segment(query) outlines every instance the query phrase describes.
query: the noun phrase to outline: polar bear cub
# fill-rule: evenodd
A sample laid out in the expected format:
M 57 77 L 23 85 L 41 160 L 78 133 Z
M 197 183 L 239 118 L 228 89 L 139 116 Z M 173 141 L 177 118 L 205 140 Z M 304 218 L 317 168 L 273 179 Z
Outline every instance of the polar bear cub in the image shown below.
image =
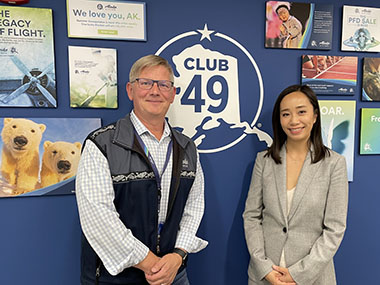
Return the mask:
M 42 159 L 42 167 L 40 175 L 41 181 L 41 187 L 46 187 L 64 180 L 76 175 L 76 173 L 80 157 L 81 143 L 78 142 L 72 143 L 60 141 L 57 142 L 45 141 L 43 147 L 44 145 L 44 153 Z
M 1 173 L 6 182 L 13 188 L 13 195 L 17 195 L 35 190 L 38 179 L 40 161 L 39 156 L 39 146 L 44 132 L 47 127 L 43 124 L 38 124 L 29 119 L 15 118 L 4 118 L 4 126 L 2 130 L 1 135 L 3 142 L 1 169 Z

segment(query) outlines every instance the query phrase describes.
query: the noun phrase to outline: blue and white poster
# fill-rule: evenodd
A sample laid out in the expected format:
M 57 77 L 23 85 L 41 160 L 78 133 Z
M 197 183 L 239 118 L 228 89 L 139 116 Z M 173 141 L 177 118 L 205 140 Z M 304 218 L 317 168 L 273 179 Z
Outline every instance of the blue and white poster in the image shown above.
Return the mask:
M 353 6 L 344 6 L 343 8 L 343 21 L 342 26 L 341 49 L 343 51 L 374 52 L 380 52 L 380 8 Z
M 281 1 L 266 1 L 266 36 L 265 47 L 270 48 L 282 48 L 307 49 L 330 50 L 332 46 L 333 5 L 327 4 L 304 3 Z

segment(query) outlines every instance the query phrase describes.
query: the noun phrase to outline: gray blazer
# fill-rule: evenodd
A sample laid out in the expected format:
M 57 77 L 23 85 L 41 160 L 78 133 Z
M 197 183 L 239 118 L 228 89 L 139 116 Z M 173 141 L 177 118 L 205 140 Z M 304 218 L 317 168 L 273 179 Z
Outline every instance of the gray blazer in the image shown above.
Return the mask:
M 269 284 L 264 278 L 272 269 L 272 265 L 279 265 L 282 250 L 284 249 L 286 263 L 292 277 L 298 285 L 325 285 L 336 284 L 333 258 L 342 240 L 346 226 L 346 222 L 348 202 L 348 184 L 345 158 L 333 151 L 324 159 L 315 164 L 311 164 L 311 152 L 307 155 L 298 180 L 289 214 L 287 216 L 286 173 L 286 153 L 284 145 L 281 150 L 282 164 L 276 164 L 271 157 L 264 157 L 266 151 L 258 153 L 253 172 L 245 209 L 243 216 L 246 241 L 251 258 L 248 271 L 249 279 L 249 284 Z

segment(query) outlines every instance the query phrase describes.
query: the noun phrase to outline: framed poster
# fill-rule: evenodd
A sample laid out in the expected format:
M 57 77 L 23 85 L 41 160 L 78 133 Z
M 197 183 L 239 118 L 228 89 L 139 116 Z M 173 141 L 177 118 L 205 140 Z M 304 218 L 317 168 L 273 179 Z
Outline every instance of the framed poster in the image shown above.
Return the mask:
M 363 63 L 363 70 L 362 93 L 362 101 L 380 101 L 380 58 L 364 58 Z
M 308 85 L 318 95 L 354 95 L 357 87 L 357 68 L 358 58 L 356 57 L 337 56 L 315 55 L 302 55 L 302 84 Z
M 145 2 L 114 1 L 71 0 L 70 0 L 66 0 L 67 6 L 68 37 L 77 38 L 93 38 L 100 39 L 123 40 L 146 41 L 146 21 Z
M 380 8 L 377 8 L 343 5 L 343 21 L 342 26 L 341 49 L 343 51 L 375 52 L 380 52 Z
M 55 77 L 54 50 L 52 15 L 52 9 L 32 8 L 5 6 L 0 6 L 0 103 L 0 107 L 57 107 Z
M 356 105 L 356 101 L 347 101 L 319 100 L 321 115 L 322 137 L 325 145 L 346 158 L 348 174 L 348 180 L 353 182 L 354 156 L 355 121 Z
M 361 111 L 360 146 L 360 154 L 366 155 L 367 154 L 380 154 L 380 141 L 379 137 L 380 131 L 380 108 L 362 108 Z
M 270 48 L 283 48 L 306 49 L 331 50 L 332 45 L 333 5 L 328 4 L 300 3 L 296 2 L 273 1 L 266 1 L 266 36 L 265 47 Z
M 92 131 L 100 127 L 100 119 L 95 118 L 3 118 L 0 121 L 1 136 L 0 145 L 2 150 L 1 155 L 0 190 L 0 197 L 33 196 L 67 194 L 72 194 L 75 188 L 74 181 L 80 156 L 82 144 L 87 135 Z
M 82 47 L 78 46 L 69 46 L 69 65 L 70 87 L 70 106 L 73 108 L 118 108 L 117 93 L 117 70 L 116 49 L 108 48 Z

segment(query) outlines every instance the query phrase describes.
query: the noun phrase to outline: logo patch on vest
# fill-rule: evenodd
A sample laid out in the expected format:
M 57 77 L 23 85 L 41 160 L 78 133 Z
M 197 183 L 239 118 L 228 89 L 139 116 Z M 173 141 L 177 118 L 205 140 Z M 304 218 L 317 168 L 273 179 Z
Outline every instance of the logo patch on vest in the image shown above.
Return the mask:
M 189 167 L 189 163 L 187 159 L 185 159 L 187 158 L 183 159 L 182 164 L 182 168 L 188 169 L 187 168 Z

